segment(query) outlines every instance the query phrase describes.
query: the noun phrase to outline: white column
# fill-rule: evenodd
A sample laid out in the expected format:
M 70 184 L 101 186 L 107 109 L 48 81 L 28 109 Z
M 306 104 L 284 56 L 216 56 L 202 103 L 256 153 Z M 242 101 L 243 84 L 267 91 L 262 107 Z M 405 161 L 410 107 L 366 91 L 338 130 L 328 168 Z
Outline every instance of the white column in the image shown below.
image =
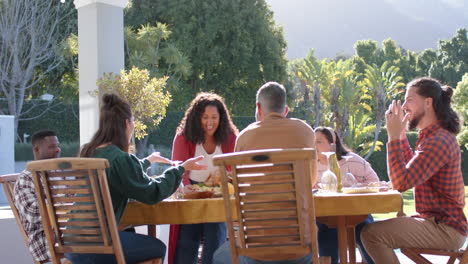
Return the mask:
M 78 35 L 79 53 L 78 57 L 79 63 L 79 93 L 80 137 L 80 145 L 88 143 L 98 128 L 99 114 L 99 98 L 90 96 L 89 92 L 97 90 L 96 81 L 101 77 L 103 73 L 119 73 L 124 67 L 124 46 L 123 23 L 123 10 L 128 0 L 74 0 L 74 4 L 78 11 Z

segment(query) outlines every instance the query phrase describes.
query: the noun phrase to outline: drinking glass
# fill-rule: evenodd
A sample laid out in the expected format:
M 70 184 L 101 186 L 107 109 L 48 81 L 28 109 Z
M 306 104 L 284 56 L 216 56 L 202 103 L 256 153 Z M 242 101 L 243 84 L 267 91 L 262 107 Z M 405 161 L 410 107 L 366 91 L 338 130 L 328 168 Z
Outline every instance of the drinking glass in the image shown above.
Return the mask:
M 347 171 L 344 175 L 342 179 L 343 188 L 344 187 L 353 187 L 357 186 L 358 183 L 356 179 L 352 173 L 350 171 L 349 164 L 346 164 L 350 161 L 349 160 L 354 157 L 347 155 L 341 157 L 345 159 L 345 164 L 349 165 L 347 167 Z
M 320 188 L 325 192 L 336 192 L 338 183 L 337 182 L 337 178 L 335 174 L 330 169 L 330 164 L 329 157 L 334 154 L 336 153 L 334 152 L 321 152 L 321 154 L 325 155 L 327 158 L 328 163 L 328 167 L 327 169 L 323 174 L 321 178 Z

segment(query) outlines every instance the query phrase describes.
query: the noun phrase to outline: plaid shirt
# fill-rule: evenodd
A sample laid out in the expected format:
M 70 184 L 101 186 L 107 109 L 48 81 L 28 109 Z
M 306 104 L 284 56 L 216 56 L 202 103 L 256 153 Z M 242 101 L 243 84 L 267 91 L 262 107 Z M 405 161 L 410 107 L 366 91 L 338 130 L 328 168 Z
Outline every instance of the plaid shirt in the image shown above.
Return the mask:
M 26 170 L 22 171 L 15 184 L 13 192 L 14 194 L 14 202 L 20 216 L 22 224 L 28 236 L 29 242 L 29 249 L 31 253 L 36 261 L 42 261 L 50 259 L 48 248 L 41 220 L 40 211 L 38 206 L 36 194 L 31 172 Z
M 468 224 L 463 211 L 465 203 L 465 198 L 463 177 L 461 171 L 461 152 L 455 136 L 443 128 L 437 123 L 436 123 L 420 131 L 416 145 L 416 150 L 414 154 L 407 140 L 396 140 L 392 141 L 387 144 L 387 155 L 389 176 L 394 188 L 401 192 L 414 187 L 415 206 L 419 217 L 427 218 L 434 216 L 436 220 L 454 228 L 462 234 L 467 235 Z

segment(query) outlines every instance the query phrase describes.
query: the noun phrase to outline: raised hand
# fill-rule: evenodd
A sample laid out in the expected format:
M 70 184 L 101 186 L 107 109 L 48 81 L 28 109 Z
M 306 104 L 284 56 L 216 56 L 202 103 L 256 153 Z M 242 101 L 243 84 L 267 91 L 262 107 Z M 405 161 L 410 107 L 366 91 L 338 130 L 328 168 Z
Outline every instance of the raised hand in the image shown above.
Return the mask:
M 401 105 L 401 101 L 399 99 L 396 103 L 395 100 L 393 100 L 385 114 L 386 122 L 386 127 L 389 141 L 402 139 L 406 136 L 405 134 L 408 121 L 409 115 L 404 113 Z
M 183 162 L 181 166 L 185 168 L 185 170 L 205 170 L 208 168 L 207 165 L 204 165 L 197 162 L 200 161 L 205 157 L 203 156 L 197 156 L 199 157 L 194 157 Z

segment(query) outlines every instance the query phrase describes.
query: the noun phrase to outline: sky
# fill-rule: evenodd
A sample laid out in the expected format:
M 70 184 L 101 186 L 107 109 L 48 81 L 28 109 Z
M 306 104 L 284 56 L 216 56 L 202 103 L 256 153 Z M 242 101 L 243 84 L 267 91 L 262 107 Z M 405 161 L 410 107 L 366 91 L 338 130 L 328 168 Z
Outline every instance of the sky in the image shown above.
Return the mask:
M 334 57 L 338 54 L 345 54 L 350 55 L 354 54 L 353 44 L 362 39 L 372 39 L 380 42 L 385 39 L 391 38 L 404 48 L 415 51 L 421 51 L 428 48 L 436 48 L 438 40 L 452 38 L 459 27 L 468 28 L 468 0 L 266 0 L 274 13 L 274 18 L 277 24 L 283 27 L 285 37 L 288 44 L 287 56 L 289 59 L 302 58 L 313 48 L 318 58 Z

